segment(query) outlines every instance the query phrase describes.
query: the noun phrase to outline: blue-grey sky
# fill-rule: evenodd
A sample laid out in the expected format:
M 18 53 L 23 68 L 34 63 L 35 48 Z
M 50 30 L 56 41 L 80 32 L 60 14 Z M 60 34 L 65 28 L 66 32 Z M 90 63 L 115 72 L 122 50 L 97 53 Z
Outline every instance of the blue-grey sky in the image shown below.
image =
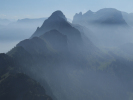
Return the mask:
M 81 12 L 85 12 L 89 10 L 96 11 L 103 8 L 116 8 L 116 9 L 130 13 L 133 12 L 133 0 L 0 0 L 0 18 L 15 19 L 30 18 L 34 18 L 47 17 L 51 15 L 51 13 L 57 10 L 61 10 L 65 14 L 67 18 L 71 18 L 72 19 L 75 13 Z

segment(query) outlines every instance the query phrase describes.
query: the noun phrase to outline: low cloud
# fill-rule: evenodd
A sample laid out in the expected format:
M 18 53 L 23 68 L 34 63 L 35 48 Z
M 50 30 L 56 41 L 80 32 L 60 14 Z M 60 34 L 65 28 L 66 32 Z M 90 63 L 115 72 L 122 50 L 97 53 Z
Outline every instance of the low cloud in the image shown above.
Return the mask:
M 4 14 L 0 14 L 0 18 L 3 18 L 7 16 Z

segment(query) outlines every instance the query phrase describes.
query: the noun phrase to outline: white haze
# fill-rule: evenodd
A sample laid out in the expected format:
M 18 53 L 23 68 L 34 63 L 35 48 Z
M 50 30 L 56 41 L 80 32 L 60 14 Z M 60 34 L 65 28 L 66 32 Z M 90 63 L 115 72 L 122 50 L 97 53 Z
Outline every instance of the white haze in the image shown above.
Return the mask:
M 30 38 L 31 35 L 36 31 L 37 27 L 40 27 L 42 25 L 43 21 L 34 22 L 30 21 L 32 22 L 14 22 L 2 27 L 0 30 L 0 48 L 1 46 L 0 51 L 0 53 L 5 53 L 13 48 L 16 44 L 25 39 Z
M 104 66 L 99 64 L 103 63 L 101 64 L 106 64 L 111 60 L 112 62 L 112 59 L 108 54 L 106 55 L 101 51 L 93 46 L 90 41 L 87 42 L 90 42 L 90 47 L 84 47 L 83 49 L 81 45 L 81 47 L 82 51 L 80 52 L 79 53 L 80 49 L 76 54 L 75 49 L 71 51 L 75 51 L 68 55 L 59 55 L 65 58 L 61 59 L 56 56 L 54 57 L 57 57 L 57 62 L 49 63 L 52 59 L 45 58 L 45 56 L 41 55 L 40 60 L 38 56 L 36 63 L 30 68 L 31 73 L 26 73 L 40 82 L 40 84 L 45 86 L 44 83 L 46 81 L 50 87 L 53 93 L 57 98 L 59 100 L 94 100 L 98 99 L 95 96 L 99 97 L 98 100 L 103 100 L 103 98 L 106 98 L 106 100 L 120 100 L 119 97 L 122 100 L 125 100 L 126 96 L 125 92 L 127 89 L 121 81 L 116 77 L 114 73 L 110 73 L 114 71 L 107 72 L 104 73 L 104 71 L 97 70 L 98 68 L 102 70 Z M 132 36 L 133 38 L 133 33 L 132 29 L 120 25 L 116 26 L 107 26 L 91 25 L 87 26 L 73 25 L 73 27 L 76 27 L 82 34 L 83 32 L 82 36 L 87 36 L 92 42 L 94 44 L 101 49 L 108 48 L 110 49 L 108 51 L 113 50 L 109 48 L 111 48 L 118 47 L 125 44 L 126 43 L 133 43 Z M 33 23 L 35 24 L 11 24 L 9 25 L 1 31 L 2 33 L 0 37 L 0 42 L 1 40 L 0 47 L 1 47 L 0 52 L 6 52 L 8 51 L 17 44 L 17 42 L 30 37 L 35 31 L 38 26 L 41 26 L 42 22 L 41 24 L 37 23 Z M 108 67 L 107 65 L 104 67 Z M 48 91 L 46 88 L 46 92 Z
M 6 53 L 12 49 L 10 48 L 14 48 L 19 41 L 5 41 L 7 42 L 0 41 L 0 53 Z
M 41 26 L 46 18 L 30 19 L 26 18 L 26 19 L 19 20 L 15 22 L 12 22 L 3 26 L 1 26 L 0 25 L 0 44 L 1 50 L 0 48 L 0 53 L 5 53 L 13 48 L 16 44 L 25 39 L 26 39 L 30 38 L 32 34 L 36 31 L 37 27 L 41 27 Z M 72 20 L 68 18 L 67 20 L 68 20 L 71 24 Z M 1 25 L 1 24 L 3 25 L 3 23 L 0 24 Z

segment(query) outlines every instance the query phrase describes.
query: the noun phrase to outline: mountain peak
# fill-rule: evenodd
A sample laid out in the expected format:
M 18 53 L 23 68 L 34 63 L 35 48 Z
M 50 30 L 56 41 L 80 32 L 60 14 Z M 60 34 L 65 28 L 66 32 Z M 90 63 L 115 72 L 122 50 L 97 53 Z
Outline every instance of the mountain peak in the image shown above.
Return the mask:
M 90 10 L 85 13 L 83 14 L 85 15 L 92 14 L 94 13 Z
M 83 15 L 77 14 L 79 15 L 75 14 L 73 21 L 73 23 L 78 24 L 82 24 L 80 23 L 85 24 L 90 24 L 88 25 L 94 24 L 101 25 L 99 24 L 106 25 L 122 25 L 127 26 L 127 24 L 123 18 L 121 11 L 118 10 L 114 8 L 104 8 L 97 11 L 98 12 L 93 12 L 90 10 L 84 14 Z
M 66 20 L 67 20 L 65 16 L 62 12 L 63 11 L 58 10 L 54 12 L 53 12 L 51 16 L 49 17 L 51 18 L 55 17 L 53 18 L 58 17 L 65 19 Z

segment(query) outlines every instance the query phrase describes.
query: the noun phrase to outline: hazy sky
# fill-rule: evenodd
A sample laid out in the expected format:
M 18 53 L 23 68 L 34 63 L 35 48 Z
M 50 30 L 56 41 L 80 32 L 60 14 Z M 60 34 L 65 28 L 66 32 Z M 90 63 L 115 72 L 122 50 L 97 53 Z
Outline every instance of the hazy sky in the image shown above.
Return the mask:
M 16 19 L 29 18 L 34 18 L 47 17 L 51 15 L 51 13 L 57 10 L 62 10 L 66 16 L 67 17 L 72 19 L 75 13 L 80 12 L 80 11 L 85 12 L 89 10 L 96 11 L 102 8 L 115 8 L 119 10 L 128 12 L 129 13 L 133 12 L 133 0 L 0 0 L 0 18 Z

